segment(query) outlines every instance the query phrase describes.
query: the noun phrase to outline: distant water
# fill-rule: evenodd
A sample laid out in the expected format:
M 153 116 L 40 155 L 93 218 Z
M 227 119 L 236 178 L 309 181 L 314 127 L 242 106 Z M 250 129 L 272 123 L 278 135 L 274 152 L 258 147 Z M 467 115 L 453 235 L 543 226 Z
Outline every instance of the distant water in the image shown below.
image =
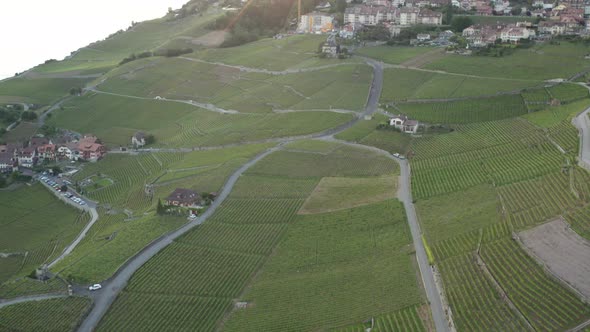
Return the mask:
M 164 16 L 169 7 L 179 8 L 189 0 L 102 0 L 98 1 L 82 0 L 29 0 L 9 1 L 0 1 L 0 41 L 2 45 L 0 55 L 0 80 L 31 68 L 49 59 L 62 59 L 70 53 L 95 41 L 103 39 L 112 33 L 129 26 L 133 20 L 137 22 Z

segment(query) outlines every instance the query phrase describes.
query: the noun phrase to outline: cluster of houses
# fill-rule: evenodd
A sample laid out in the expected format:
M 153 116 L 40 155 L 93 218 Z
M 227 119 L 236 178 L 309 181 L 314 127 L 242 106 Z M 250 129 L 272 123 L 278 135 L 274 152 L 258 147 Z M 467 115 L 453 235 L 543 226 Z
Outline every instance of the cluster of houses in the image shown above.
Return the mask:
M 37 136 L 32 137 L 25 144 L 17 143 L 11 143 L 4 145 L 0 145 L 0 172 L 11 172 L 16 170 L 20 167 L 27 168 L 31 168 L 38 164 L 48 161 L 54 162 L 61 160 L 67 160 L 71 161 L 82 160 L 94 162 L 102 158 L 106 153 L 106 148 L 95 135 L 86 135 L 80 138 L 68 133 L 54 139 Z
M 211 193 L 202 195 L 190 189 L 177 188 L 165 199 L 166 210 L 176 210 L 176 212 L 188 211 L 190 217 L 196 217 L 200 210 L 202 210 L 211 203 L 211 201 L 217 197 L 217 193 Z
M 363 4 L 351 6 L 347 7 L 344 14 L 344 24 L 340 32 L 341 38 L 351 38 L 357 30 L 364 26 L 374 26 L 378 24 L 382 24 L 386 26 L 394 36 L 398 34 L 404 28 L 419 24 L 428 25 L 442 25 L 442 13 L 434 11 L 417 2 L 404 7 L 399 7 L 393 2 L 382 0 L 370 0 Z
M 519 22 L 515 24 L 509 24 L 498 22 L 495 23 L 473 25 L 463 30 L 462 35 L 470 46 L 475 47 L 481 47 L 495 43 L 499 39 L 505 43 L 512 43 L 516 44 L 523 39 L 529 39 L 536 34 L 535 30 L 531 29 L 531 22 Z

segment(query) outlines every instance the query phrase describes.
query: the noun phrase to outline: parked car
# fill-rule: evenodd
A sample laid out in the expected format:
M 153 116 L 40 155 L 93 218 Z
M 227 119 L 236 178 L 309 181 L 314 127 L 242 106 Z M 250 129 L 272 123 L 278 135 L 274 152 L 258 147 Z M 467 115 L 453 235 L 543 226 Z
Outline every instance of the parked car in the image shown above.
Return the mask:
M 400 156 L 400 154 L 398 153 L 394 153 L 393 156 L 397 158 L 401 157 Z
M 93 284 L 95 285 L 91 285 L 89 288 L 90 291 L 93 291 L 101 289 L 103 287 L 99 284 Z

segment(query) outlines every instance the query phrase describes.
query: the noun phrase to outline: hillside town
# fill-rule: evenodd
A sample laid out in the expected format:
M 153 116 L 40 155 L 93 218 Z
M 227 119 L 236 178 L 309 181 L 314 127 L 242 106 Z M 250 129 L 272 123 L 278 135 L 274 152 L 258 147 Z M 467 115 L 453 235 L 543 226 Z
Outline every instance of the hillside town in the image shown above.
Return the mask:
M 80 137 L 71 133 L 67 132 L 55 138 L 50 138 L 43 136 L 34 136 L 24 143 L 9 143 L 4 145 L 0 145 L 0 172 L 5 173 L 11 173 L 16 171 L 20 168 L 31 168 L 46 163 L 62 161 L 84 161 L 95 162 L 102 158 L 108 150 L 96 136 L 89 134 Z
M 387 29 L 392 39 L 399 35 L 402 30 L 415 28 L 419 26 L 425 27 L 428 32 L 416 34 L 410 45 L 424 44 L 433 46 L 479 48 L 499 43 L 515 45 L 528 40 L 547 40 L 561 35 L 580 36 L 590 36 L 590 1 L 568 0 L 563 1 L 543 0 L 536 0 L 528 7 L 505 0 L 495 0 L 491 2 L 475 0 L 367 0 L 360 4 L 350 2 L 345 9 L 340 22 L 332 10 L 329 2 L 321 3 L 311 12 L 301 15 L 297 29 L 297 33 L 322 34 L 333 34 L 344 40 L 357 38 L 361 31 L 379 26 Z M 474 22 L 478 22 L 477 16 L 489 18 L 466 27 L 462 30 L 454 31 L 437 28 L 451 25 L 444 16 L 449 9 L 463 16 L 472 18 Z M 499 17 L 495 21 L 492 17 Z M 503 19 L 510 16 L 510 20 Z

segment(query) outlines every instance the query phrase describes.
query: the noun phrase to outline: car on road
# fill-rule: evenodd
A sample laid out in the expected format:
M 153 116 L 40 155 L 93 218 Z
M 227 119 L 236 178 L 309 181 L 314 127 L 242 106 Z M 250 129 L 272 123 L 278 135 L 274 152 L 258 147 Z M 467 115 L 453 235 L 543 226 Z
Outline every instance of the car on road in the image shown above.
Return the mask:
M 400 154 L 398 153 L 394 153 L 393 156 L 397 158 L 401 157 L 400 156 Z
M 88 287 L 89 291 L 94 291 L 99 290 L 103 287 L 99 284 L 95 284 Z

